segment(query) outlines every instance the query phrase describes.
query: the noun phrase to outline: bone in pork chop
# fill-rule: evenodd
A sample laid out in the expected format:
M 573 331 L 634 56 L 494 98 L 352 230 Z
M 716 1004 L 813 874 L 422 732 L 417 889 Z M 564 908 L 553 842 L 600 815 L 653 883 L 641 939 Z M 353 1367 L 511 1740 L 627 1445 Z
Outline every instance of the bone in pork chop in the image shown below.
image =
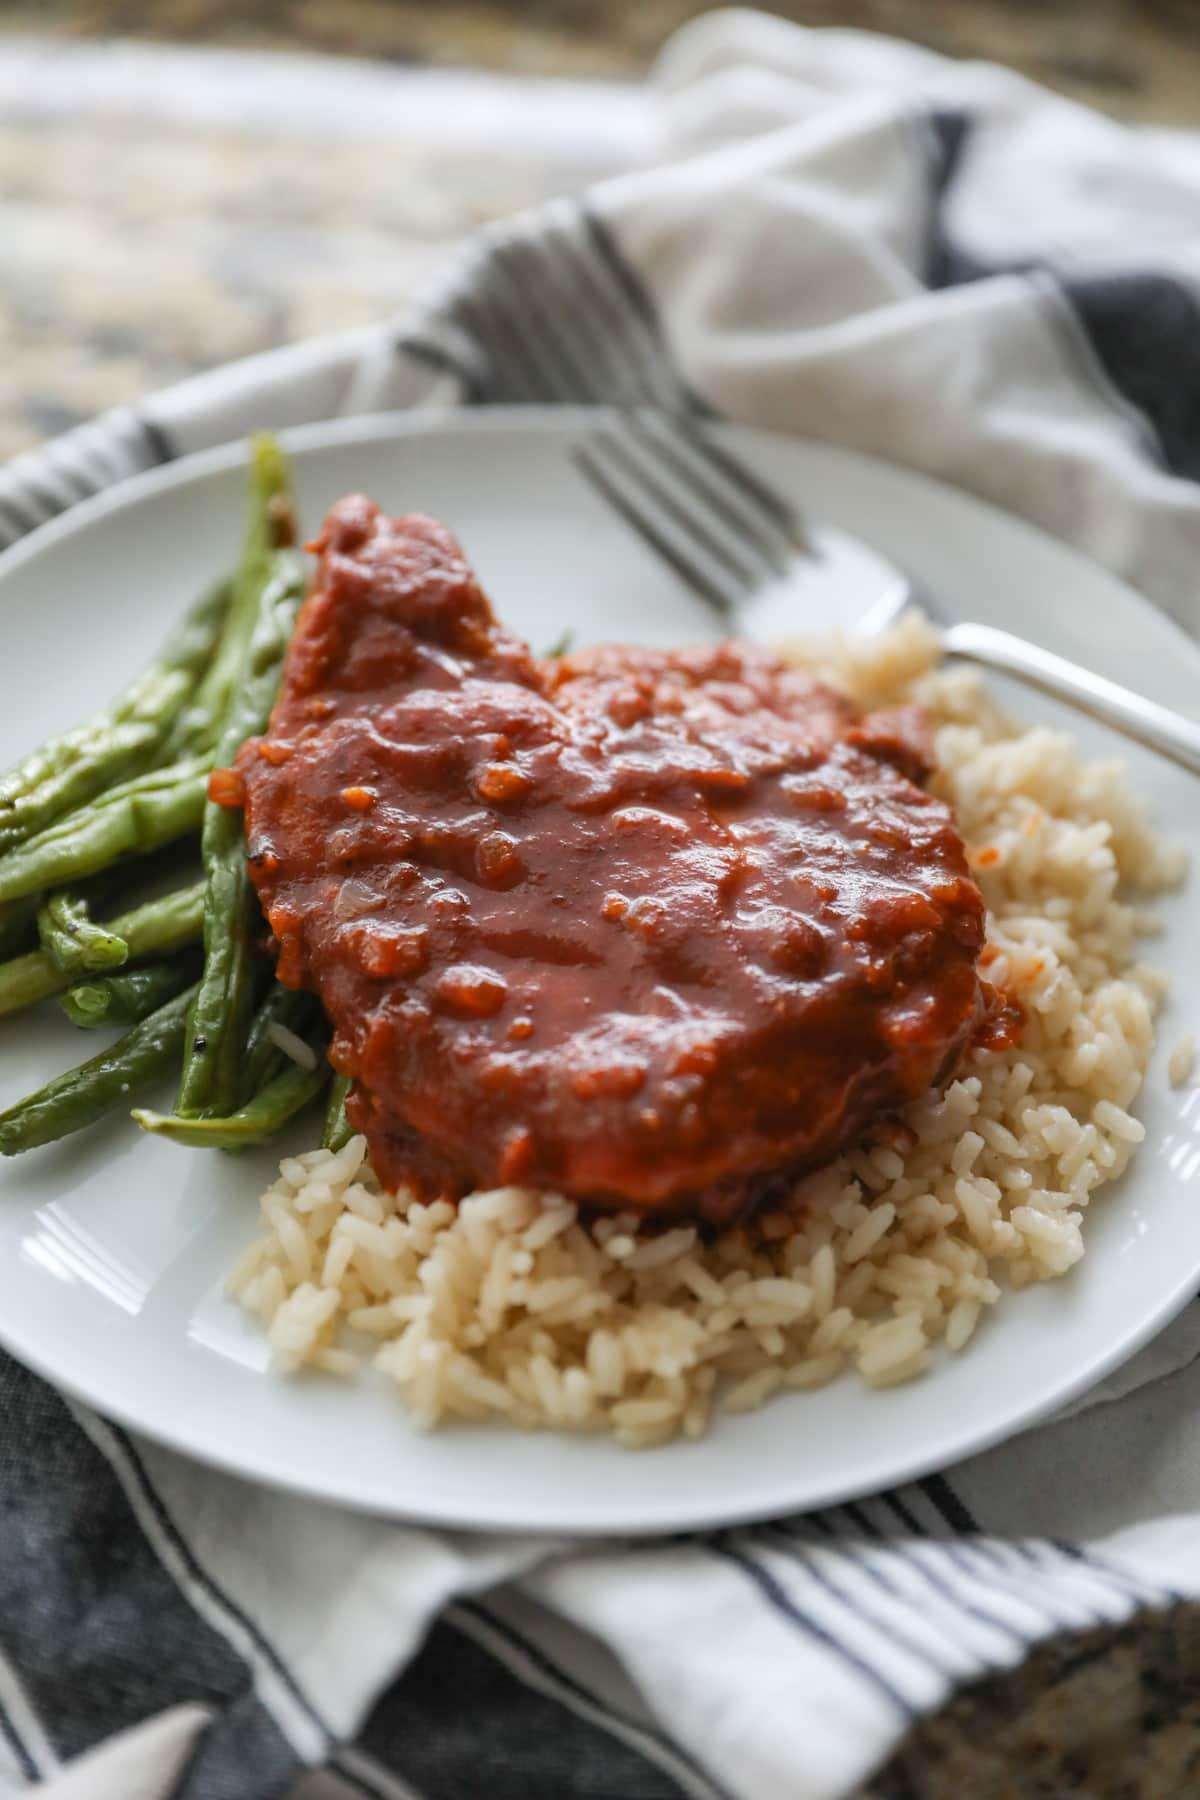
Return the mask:
M 984 911 L 948 808 L 914 784 L 929 759 L 918 709 L 860 719 L 840 695 L 755 648 L 736 642 L 673 653 L 609 647 L 542 662 L 499 624 L 450 533 L 426 517 L 389 519 L 368 499 L 350 496 L 332 509 L 319 540 L 320 568 L 296 629 L 269 734 L 240 753 L 251 869 L 278 946 L 279 979 L 318 992 L 334 1028 L 331 1061 L 355 1080 L 348 1110 L 384 1183 L 448 1193 L 517 1182 L 561 1191 L 602 1207 L 724 1218 L 743 1205 L 755 1177 L 824 1161 L 869 1122 L 942 1078 L 980 1022 Z

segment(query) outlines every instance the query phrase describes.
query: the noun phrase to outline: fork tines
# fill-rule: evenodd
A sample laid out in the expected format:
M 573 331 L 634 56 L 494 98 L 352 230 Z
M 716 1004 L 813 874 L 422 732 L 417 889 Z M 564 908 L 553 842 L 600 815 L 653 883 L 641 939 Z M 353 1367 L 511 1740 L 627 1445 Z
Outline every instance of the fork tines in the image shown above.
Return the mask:
M 806 548 L 803 526 L 796 512 L 739 459 L 713 441 L 698 421 L 664 413 L 640 412 L 627 414 L 620 425 L 605 426 L 571 451 L 575 462 L 597 491 L 684 583 L 722 615 L 730 615 L 748 594 L 785 574 L 790 563 Z

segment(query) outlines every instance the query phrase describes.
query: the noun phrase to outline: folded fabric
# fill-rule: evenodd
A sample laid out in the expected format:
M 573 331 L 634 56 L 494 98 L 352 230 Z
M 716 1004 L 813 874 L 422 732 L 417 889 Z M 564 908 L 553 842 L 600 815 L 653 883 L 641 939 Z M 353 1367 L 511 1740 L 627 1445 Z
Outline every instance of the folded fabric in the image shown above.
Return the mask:
M 269 1800 L 308 1770 L 306 1793 L 495 1798 L 733 1796 L 740 1800 L 829 1800 L 855 1791 L 912 1724 L 966 1680 L 1016 1663 L 1049 1634 L 1115 1621 L 1200 1591 L 1200 1311 L 1196 1307 L 1073 1413 L 939 1476 L 872 1499 L 756 1528 L 648 1544 L 490 1539 L 371 1521 L 254 1488 L 129 1437 L 4 1360 L 0 1376 L 8 1423 L 0 1471 L 0 1783 L 49 1778 L 53 1795 Z M 659 69 L 661 156 L 654 166 L 486 233 L 417 315 L 219 370 L 70 434 L 0 473 L 0 528 L 8 541 L 111 481 L 249 431 L 368 411 L 510 402 L 648 404 L 701 409 L 886 456 L 968 488 L 1068 539 L 1197 630 L 1200 545 L 1200 276 L 1187 246 L 1200 234 L 1200 145 L 1117 127 L 996 68 L 953 64 L 882 38 L 804 31 L 752 13 L 710 14 L 672 42 Z M 127 1733 L 63 1775 L 59 1764 Z

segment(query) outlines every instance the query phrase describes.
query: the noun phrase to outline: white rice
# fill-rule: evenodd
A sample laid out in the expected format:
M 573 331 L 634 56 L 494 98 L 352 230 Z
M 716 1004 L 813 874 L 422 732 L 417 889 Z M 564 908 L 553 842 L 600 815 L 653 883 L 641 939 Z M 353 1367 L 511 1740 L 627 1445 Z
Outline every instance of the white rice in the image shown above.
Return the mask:
M 283 1054 L 298 1065 L 308 1070 L 314 1070 L 317 1065 L 317 1055 L 313 1048 L 295 1033 L 278 1021 L 271 1021 L 267 1027 L 267 1036 Z
M 1182 1087 L 1190 1081 L 1194 1070 L 1196 1051 L 1194 1035 L 1186 1035 L 1173 1046 L 1168 1061 L 1167 1073 L 1170 1084 L 1174 1087 Z
M 931 1093 L 794 1189 L 786 1205 L 706 1243 L 691 1226 L 644 1231 L 633 1213 L 584 1223 L 565 1198 L 513 1188 L 471 1194 L 456 1207 L 383 1194 L 364 1161 L 365 1141 L 285 1160 L 261 1204 L 265 1231 L 232 1272 L 229 1289 L 266 1324 L 280 1366 L 351 1374 L 357 1338 L 421 1423 L 500 1420 L 525 1428 L 607 1431 L 632 1447 L 705 1432 L 714 1403 L 734 1412 L 760 1406 L 778 1392 L 816 1387 L 849 1370 L 876 1387 L 904 1381 L 928 1369 L 936 1346 L 961 1351 L 1004 1290 L 1062 1276 L 1084 1255 L 1083 1222 L 1093 1192 L 1122 1173 L 1145 1133 L 1132 1112 L 1153 1045 L 1153 1019 L 1166 984 L 1136 954 L 1154 920 L 1118 896 L 1119 886 L 1158 890 L 1182 878 L 1182 862 L 1158 844 L 1114 764 L 1083 765 L 1066 736 L 1041 727 L 1019 732 L 994 708 L 971 673 L 935 670 L 936 646 L 915 616 L 875 642 L 794 652 L 870 707 L 916 695 L 937 720 L 938 792 L 953 805 L 989 908 L 988 978 L 1020 998 L 1028 1015 L 1021 1045 L 1005 1052 L 972 1052 L 945 1093 Z M 1191 1045 L 1171 1059 L 1172 1078 L 1188 1079 Z

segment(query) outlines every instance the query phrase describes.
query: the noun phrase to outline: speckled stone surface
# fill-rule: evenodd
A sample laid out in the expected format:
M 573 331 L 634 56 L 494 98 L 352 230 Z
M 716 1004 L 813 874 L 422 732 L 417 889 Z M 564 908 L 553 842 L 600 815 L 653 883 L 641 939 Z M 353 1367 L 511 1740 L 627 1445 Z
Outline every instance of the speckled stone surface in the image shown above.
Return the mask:
M 8 455 L 109 405 L 224 360 L 402 308 L 477 225 L 603 169 L 615 151 L 611 135 L 591 166 L 562 169 L 546 151 L 505 141 L 456 150 L 406 126 L 401 104 L 392 123 L 315 142 L 284 105 L 265 123 L 230 107 L 219 121 L 188 113 L 148 118 L 136 103 L 98 107 L 86 98 L 63 117 L 41 105 L 55 77 L 18 84 L 0 109 L 0 453 Z M 84 52 L 114 37 L 171 45 L 318 52 L 377 59 L 377 70 L 397 73 L 414 64 L 589 78 L 641 76 L 669 31 L 706 8 L 694 0 L 242 0 L 16 0 L 0 8 L 0 66 L 26 33 Z M 1170 123 L 1195 122 L 1200 21 L 1196 0 L 786 0 L 772 9 L 812 25 L 853 25 L 907 36 L 954 55 L 995 57 L 1082 99 L 1128 116 Z M 591 89 L 579 110 L 600 117 L 601 95 Z
M 414 62 L 483 66 L 533 73 L 639 76 L 671 30 L 711 8 L 704 0 L 241 0 L 18 0 L 2 9 L 9 29 L 86 34 L 105 33 L 260 47 L 300 44 L 317 50 Z M 1126 116 L 1182 125 L 1196 124 L 1196 63 L 1200 16 L 1194 0 L 776 0 L 764 9 L 804 24 L 857 27 L 909 38 L 949 55 L 996 59 L 1086 102 Z
M 1190 1605 L 1145 1615 L 1122 1629 L 1063 1636 L 1039 1650 L 1019 1671 L 965 1689 L 939 1714 L 918 1728 L 860 1800 L 1138 1800 L 1190 1800 L 1200 1793 L 1200 1608 Z
M 592 78 L 638 76 L 668 31 L 701 9 L 693 0 L 509 0 L 490 5 L 440 0 L 264 0 L 235 7 L 215 0 L 41 0 L 0 10 L 0 150 L 0 456 L 151 388 L 275 344 L 401 311 L 480 224 L 624 163 L 637 153 L 640 126 L 633 96 L 596 89 L 560 96 L 516 138 L 491 136 L 479 112 L 498 95 L 449 86 L 417 122 L 379 88 L 354 129 L 313 128 L 281 88 L 269 110 L 242 107 L 220 65 L 197 66 L 190 86 L 182 51 L 165 87 L 154 66 L 121 63 L 98 97 L 88 51 L 106 35 L 235 48 L 313 50 L 415 63 Z M 863 1800 L 1168 1800 L 1200 1794 L 1200 1608 L 1185 1606 L 1109 1631 L 1057 1639 L 1017 1671 L 973 1685 L 916 1732 L 864 1793 Z M 990 56 L 1122 116 L 1194 125 L 1200 65 L 1200 7 L 1190 0 L 799 0 L 774 9 L 812 24 L 859 25 L 913 37 L 949 54 Z M 39 86 L 21 74 L 19 33 L 56 36 L 71 61 Z M 77 86 L 56 106 L 53 82 L 68 73 Z M 566 151 L 553 136 L 570 119 Z
M 584 107 L 572 110 L 570 94 L 522 108 L 517 128 L 498 140 L 488 121 L 511 97 L 507 80 L 478 92 L 460 81 L 381 70 L 356 117 L 356 64 L 336 65 L 255 60 L 248 77 L 270 87 L 270 109 L 240 96 L 229 77 L 234 52 L 206 60 L 190 50 L 78 45 L 33 49 L 0 36 L 0 456 L 12 454 L 103 409 L 230 359 L 400 312 L 445 266 L 463 240 L 479 226 L 620 165 L 627 153 L 622 90 L 613 90 L 616 126 L 608 124 L 607 90 L 586 90 Z M 558 126 L 564 109 L 570 113 L 567 142 Z

